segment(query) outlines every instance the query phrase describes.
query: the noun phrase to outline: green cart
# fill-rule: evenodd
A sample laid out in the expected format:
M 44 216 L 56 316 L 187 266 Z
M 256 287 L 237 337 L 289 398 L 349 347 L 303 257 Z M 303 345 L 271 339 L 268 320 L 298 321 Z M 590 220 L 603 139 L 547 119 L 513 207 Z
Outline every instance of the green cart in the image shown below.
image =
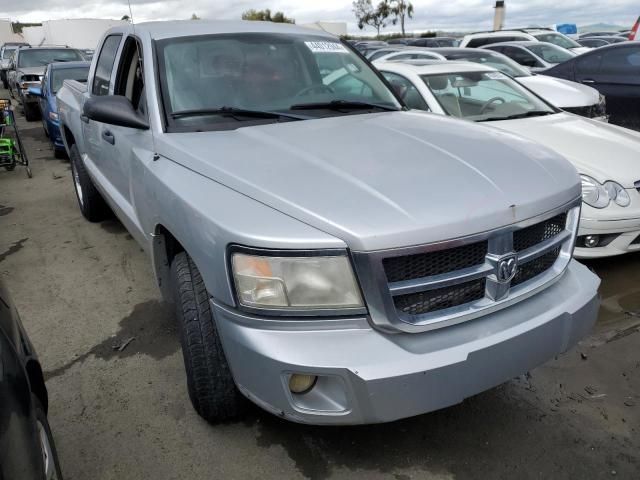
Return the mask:
M 10 100 L 6 99 L 0 99 L 0 166 L 9 171 L 14 170 L 17 165 L 24 166 L 26 170 L 28 177 L 32 179 L 32 172 L 30 168 L 27 155 L 22 143 L 11 106 Z

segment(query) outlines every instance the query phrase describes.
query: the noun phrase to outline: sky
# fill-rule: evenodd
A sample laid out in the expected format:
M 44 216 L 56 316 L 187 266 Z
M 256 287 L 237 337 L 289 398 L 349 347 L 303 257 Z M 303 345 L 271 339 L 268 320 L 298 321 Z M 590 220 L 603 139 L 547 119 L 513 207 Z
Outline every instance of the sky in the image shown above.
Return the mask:
M 300 23 L 319 21 L 336 21 L 347 22 L 350 33 L 358 33 L 350 0 L 168 0 L 164 1 L 144 0 L 131 0 L 132 13 L 136 22 L 154 20 L 187 19 L 194 13 L 204 19 L 238 19 L 244 10 L 269 8 L 273 11 L 280 10 Z M 543 26 L 558 23 L 574 23 L 581 25 L 608 23 L 630 28 L 640 13 L 640 2 L 636 0 L 506 0 L 507 8 L 506 27 L 538 25 Z M 458 31 L 487 29 L 492 27 L 494 0 L 412 0 L 416 14 L 407 24 L 408 31 L 447 30 Z M 37 22 L 50 19 L 73 18 L 119 18 L 130 13 L 127 0 L 0 0 L 0 17 L 25 22 Z M 399 27 L 390 25 L 384 31 L 389 32 L 398 31 Z

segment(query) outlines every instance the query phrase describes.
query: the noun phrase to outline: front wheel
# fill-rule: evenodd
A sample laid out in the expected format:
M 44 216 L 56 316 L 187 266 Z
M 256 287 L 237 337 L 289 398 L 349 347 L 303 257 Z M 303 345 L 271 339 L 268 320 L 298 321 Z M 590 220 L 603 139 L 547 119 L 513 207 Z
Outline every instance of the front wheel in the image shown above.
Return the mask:
M 33 121 L 38 120 L 40 115 L 38 114 L 40 113 L 38 108 L 37 105 L 29 105 L 24 102 L 23 103 L 23 108 L 25 116 L 26 121 Z
M 34 404 L 35 415 L 38 440 L 39 440 L 43 463 L 43 468 L 46 480 L 62 480 L 62 476 L 58 457 L 54 441 L 47 418 L 46 414 L 40 402 L 36 397 L 32 395 L 32 400 Z
M 236 418 L 242 411 L 246 401 L 236 388 L 229 366 L 224 353 L 214 317 L 210 307 L 209 296 L 199 271 L 192 259 L 183 251 L 175 257 L 171 265 L 172 285 L 176 308 L 176 314 L 181 332 L 181 342 L 187 378 L 188 391 L 192 404 L 199 415 L 209 422 L 216 423 Z
M 70 161 L 73 180 L 76 195 L 80 209 L 84 217 L 91 222 L 99 222 L 110 217 L 111 213 L 110 209 L 94 185 L 86 170 L 78 149 L 75 144 L 70 147 Z

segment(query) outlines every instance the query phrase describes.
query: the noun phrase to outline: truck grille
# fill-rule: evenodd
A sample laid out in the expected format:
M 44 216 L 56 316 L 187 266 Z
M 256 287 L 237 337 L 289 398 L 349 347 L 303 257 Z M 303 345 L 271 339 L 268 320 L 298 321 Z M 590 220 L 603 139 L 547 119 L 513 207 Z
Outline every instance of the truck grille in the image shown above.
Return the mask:
M 488 241 L 483 241 L 458 247 L 447 250 L 404 256 L 385 258 L 383 263 L 387 279 L 390 282 L 409 280 L 441 274 L 470 267 L 484 263 L 488 248 Z
M 491 232 L 432 245 L 368 253 L 354 253 L 356 267 L 373 321 L 384 327 L 404 331 L 422 331 L 457 323 L 482 315 L 482 311 L 502 305 L 507 306 L 520 297 L 525 298 L 527 293 L 545 286 L 562 273 L 571 259 L 580 214 L 579 201 L 576 204 L 554 213 Z

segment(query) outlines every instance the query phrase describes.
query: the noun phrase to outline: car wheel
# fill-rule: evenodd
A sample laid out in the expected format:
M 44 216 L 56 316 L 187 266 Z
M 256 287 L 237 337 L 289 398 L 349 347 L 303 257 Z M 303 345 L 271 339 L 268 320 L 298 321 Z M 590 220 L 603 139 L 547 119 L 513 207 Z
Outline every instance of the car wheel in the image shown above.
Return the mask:
M 42 454 L 44 472 L 46 480 L 62 480 L 62 476 L 58 457 L 54 441 L 47 418 L 46 414 L 38 398 L 32 395 L 32 400 L 34 405 L 37 433 Z
M 75 143 L 70 150 L 70 159 L 73 182 L 79 206 L 84 217 L 91 222 L 98 222 L 111 217 L 111 211 L 101 195 L 95 187 L 84 166 L 83 162 Z
M 38 106 L 29 105 L 23 102 L 23 108 L 25 116 L 26 121 L 34 121 L 38 119 L 39 117 L 39 111 L 37 107 Z
M 54 148 L 54 157 L 57 159 L 66 159 L 67 157 L 66 151 L 64 149 Z
M 217 423 L 238 417 L 246 405 L 246 401 L 237 389 L 224 353 L 214 317 L 210 307 L 209 296 L 199 271 L 192 259 L 183 251 L 175 257 L 171 265 L 171 271 L 177 319 L 181 330 L 181 341 L 187 379 L 188 392 L 192 403 L 198 414 L 210 423 Z

